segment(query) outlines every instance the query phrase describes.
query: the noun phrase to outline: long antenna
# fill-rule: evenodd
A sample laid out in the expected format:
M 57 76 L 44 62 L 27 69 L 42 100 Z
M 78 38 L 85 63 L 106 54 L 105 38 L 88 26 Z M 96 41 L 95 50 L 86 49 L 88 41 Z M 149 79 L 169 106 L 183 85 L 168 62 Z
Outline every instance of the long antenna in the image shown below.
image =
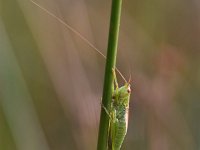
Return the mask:
M 67 28 L 78 36 L 92 48 L 95 50 L 102 56 L 106 59 L 106 56 L 99 50 L 86 38 L 79 32 L 73 28 L 68 24 L 54 14 L 52 13 L 47 9 L 35 2 L 36 1 L 30 0 L 30 2 L 31 2 L 45 12 L 49 15 L 51 16 L 66 27 Z M 115 68 L 116 70 L 125 82 L 127 83 L 126 79 L 125 78 L 119 70 L 118 68 Z

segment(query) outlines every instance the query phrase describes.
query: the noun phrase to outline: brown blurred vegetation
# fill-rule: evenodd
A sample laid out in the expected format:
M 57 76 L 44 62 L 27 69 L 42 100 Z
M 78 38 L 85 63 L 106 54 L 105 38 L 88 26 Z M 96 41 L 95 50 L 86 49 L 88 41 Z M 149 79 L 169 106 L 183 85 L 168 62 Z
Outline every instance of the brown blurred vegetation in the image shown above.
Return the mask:
M 91 48 L 76 35 L 67 29 L 60 23 L 28 0 L 0 0 L 0 150 L 92 150 L 96 149 L 100 108 L 105 59 Z M 128 133 L 122 148 L 128 150 L 200 150 L 200 100 L 200 58 L 199 54 L 200 44 L 200 2 L 196 0 L 124 0 L 123 6 L 117 66 L 127 79 L 132 74 L 132 92 Z M 106 52 L 111 1 L 103 0 L 38 0 L 37 3 L 43 6 L 66 22 L 83 35 L 105 54 Z M 124 81 L 119 77 L 120 86 Z

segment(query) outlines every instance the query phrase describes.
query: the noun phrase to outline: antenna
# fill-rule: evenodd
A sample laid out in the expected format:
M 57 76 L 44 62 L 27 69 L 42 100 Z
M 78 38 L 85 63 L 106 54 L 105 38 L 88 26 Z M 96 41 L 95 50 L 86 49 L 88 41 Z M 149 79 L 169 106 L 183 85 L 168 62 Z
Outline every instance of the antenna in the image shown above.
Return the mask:
M 106 59 L 106 56 L 98 49 L 86 38 L 79 32 L 73 28 L 68 24 L 54 14 L 52 13 L 47 9 L 35 2 L 36 1 L 30 0 L 30 2 L 31 2 L 45 12 L 49 15 L 51 16 L 67 28 L 72 32 L 78 36 L 92 48 L 102 56 Z M 127 83 L 126 79 L 125 78 L 119 70 L 120 69 L 116 68 L 115 69 L 124 81 Z

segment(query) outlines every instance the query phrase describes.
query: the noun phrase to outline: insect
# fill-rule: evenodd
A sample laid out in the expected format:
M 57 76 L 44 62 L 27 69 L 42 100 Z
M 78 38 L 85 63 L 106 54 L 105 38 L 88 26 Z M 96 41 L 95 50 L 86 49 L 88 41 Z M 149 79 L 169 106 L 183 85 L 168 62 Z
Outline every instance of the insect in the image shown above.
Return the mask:
M 113 69 L 114 82 L 113 86 L 112 99 L 111 106 L 109 111 L 103 106 L 102 106 L 108 115 L 110 119 L 109 120 L 109 127 L 108 131 L 109 135 L 108 140 L 108 149 L 111 150 L 120 150 L 122 144 L 126 135 L 128 127 L 128 116 L 129 104 L 131 92 L 130 83 L 130 78 L 128 82 L 126 80 L 121 73 L 116 67 L 115 69 Z M 100 51 L 83 36 L 77 31 L 58 17 L 46 9 L 35 2 L 31 0 L 30 0 L 31 2 L 41 9 L 54 18 L 62 24 L 67 28 L 77 35 L 91 47 L 106 59 L 105 55 Z M 115 71 L 116 70 L 125 82 L 125 85 L 120 87 L 118 85 L 117 79 Z
M 114 68 L 113 71 L 114 81 L 113 90 L 112 99 L 110 111 L 109 111 L 103 106 L 102 106 L 110 118 L 109 123 L 108 136 L 109 134 L 108 141 L 108 149 L 111 150 L 120 150 L 122 144 L 126 135 L 128 127 L 128 118 L 129 104 L 131 92 L 130 83 L 131 79 L 129 79 L 129 81 L 125 83 L 125 85 L 121 87 L 118 86 L 117 78 L 115 72 Z

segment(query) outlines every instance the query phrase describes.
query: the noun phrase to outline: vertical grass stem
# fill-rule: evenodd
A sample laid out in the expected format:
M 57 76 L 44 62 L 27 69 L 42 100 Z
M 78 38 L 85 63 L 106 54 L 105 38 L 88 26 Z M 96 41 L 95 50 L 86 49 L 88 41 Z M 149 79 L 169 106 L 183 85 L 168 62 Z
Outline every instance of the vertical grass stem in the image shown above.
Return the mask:
M 110 105 L 112 97 L 113 79 L 114 79 L 113 76 L 112 69 L 115 68 L 116 64 L 117 50 L 120 21 L 121 12 L 122 0 L 112 0 L 112 4 L 110 21 L 109 36 L 108 40 L 107 55 L 105 70 L 104 83 L 103 93 L 102 100 L 102 105 L 108 110 L 110 109 Z M 97 150 L 107 150 L 108 133 L 109 123 L 109 117 L 103 108 L 102 106 L 101 112 L 99 129 L 98 140 Z

